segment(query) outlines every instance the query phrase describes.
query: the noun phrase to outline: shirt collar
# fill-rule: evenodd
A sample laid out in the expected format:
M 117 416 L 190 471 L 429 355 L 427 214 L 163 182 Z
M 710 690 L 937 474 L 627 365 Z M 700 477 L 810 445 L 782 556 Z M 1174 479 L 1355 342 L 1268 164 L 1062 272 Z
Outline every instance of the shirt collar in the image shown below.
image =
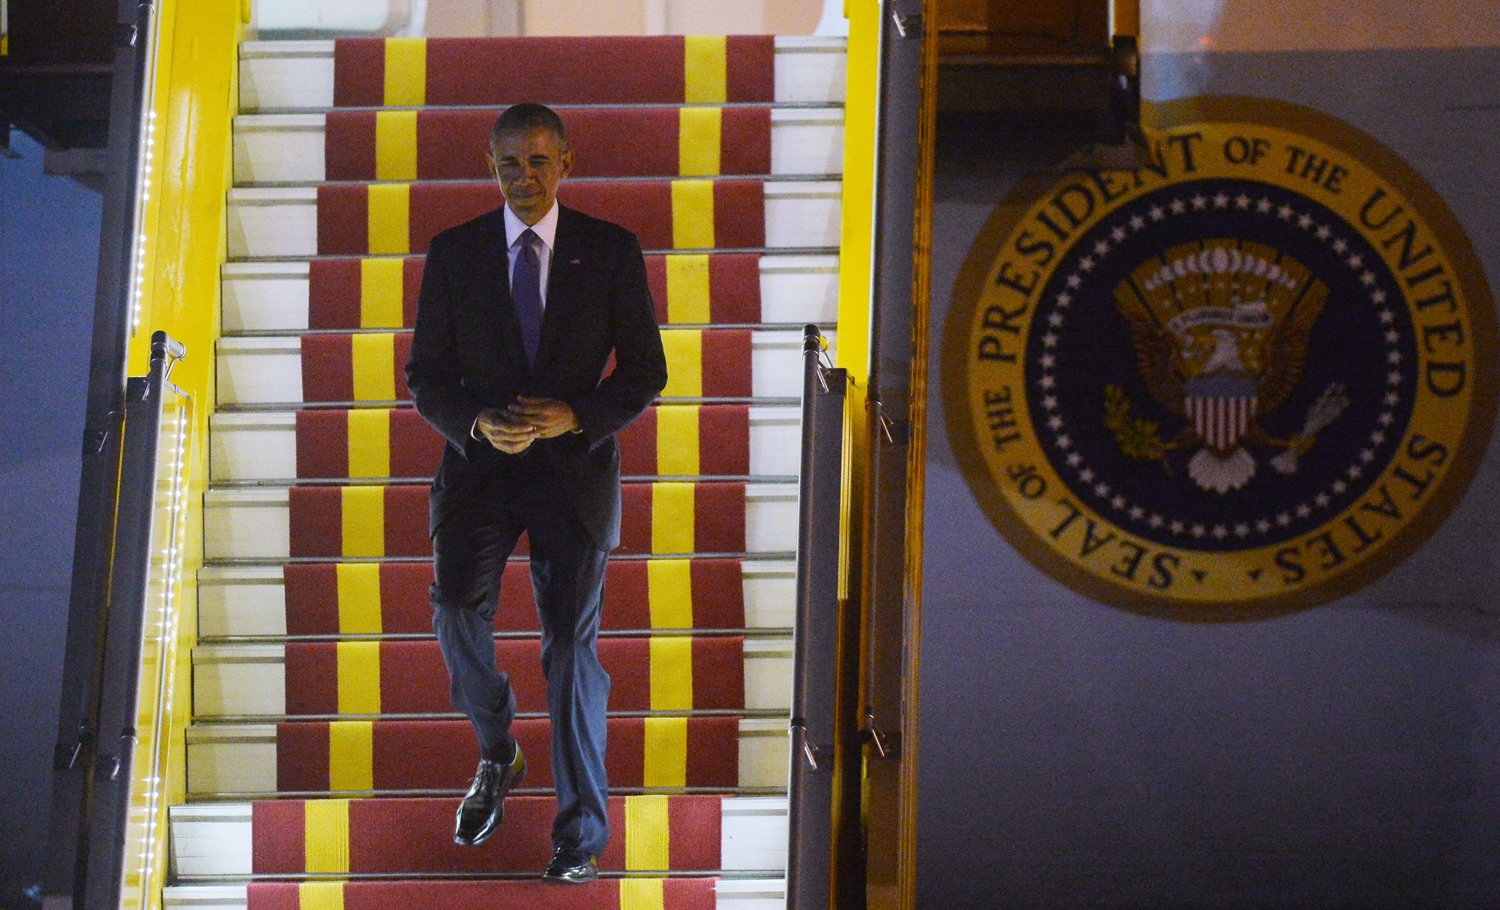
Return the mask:
M 559 214 L 559 206 L 555 200 L 546 214 L 536 224 L 528 226 L 512 211 L 508 204 L 503 206 L 507 250 L 513 247 L 523 232 L 529 228 L 538 236 L 549 250 L 555 249 L 555 238 Z

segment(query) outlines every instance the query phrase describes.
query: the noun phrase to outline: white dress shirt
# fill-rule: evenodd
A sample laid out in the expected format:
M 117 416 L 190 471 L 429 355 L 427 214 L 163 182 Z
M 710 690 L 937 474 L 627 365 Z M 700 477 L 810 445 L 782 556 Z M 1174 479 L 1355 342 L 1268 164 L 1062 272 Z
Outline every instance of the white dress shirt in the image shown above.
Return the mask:
M 530 228 L 542 242 L 538 249 L 540 294 L 543 313 L 546 304 L 552 254 L 560 209 L 555 200 L 550 209 L 536 224 L 528 226 L 507 205 L 503 207 L 509 265 L 508 273 L 513 283 L 515 267 L 521 250 L 519 241 L 522 234 Z
M 559 209 L 555 199 L 550 209 L 536 224 L 528 226 L 506 204 L 503 208 L 508 258 L 508 277 L 514 282 L 514 272 L 521 250 L 520 237 L 528 229 L 532 230 L 542 242 L 538 248 L 540 297 L 543 312 L 545 312 L 551 260 L 559 214 Z M 477 418 L 471 426 L 470 436 L 476 440 L 483 439 L 477 431 Z

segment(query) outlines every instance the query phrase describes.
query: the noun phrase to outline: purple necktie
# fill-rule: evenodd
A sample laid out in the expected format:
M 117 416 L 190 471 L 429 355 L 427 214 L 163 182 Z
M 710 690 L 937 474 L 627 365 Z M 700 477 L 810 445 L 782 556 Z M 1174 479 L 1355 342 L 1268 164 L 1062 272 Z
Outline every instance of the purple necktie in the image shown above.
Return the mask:
M 534 364 L 540 341 L 542 314 L 542 302 L 540 288 L 540 259 L 533 242 L 540 239 L 533 230 L 527 229 L 520 237 L 520 251 L 514 268 L 511 291 L 521 330 L 522 338 L 529 364 Z

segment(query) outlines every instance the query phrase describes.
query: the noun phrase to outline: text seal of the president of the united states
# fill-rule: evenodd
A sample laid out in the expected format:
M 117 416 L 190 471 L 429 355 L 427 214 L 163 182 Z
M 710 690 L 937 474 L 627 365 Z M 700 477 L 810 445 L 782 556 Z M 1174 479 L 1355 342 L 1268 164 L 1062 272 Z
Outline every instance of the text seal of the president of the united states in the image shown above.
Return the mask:
M 1218 98 L 1164 104 L 1151 165 L 1137 171 L 1072 170 L 1031 182 L 1002 204 L 972 250 L 957 288 L 944 347 L 944 385 L 951 439 L 974 493 L 1006 538 L 1033 563 L 1069 587 L 1110 603 L 1212 618 L 1311 606 L 1369 583 L 1407 556 L 1453 509 L 1483 456 L 1495 414 L 1496 353 L 1493 303 L 1473 249 L 1446 206 L 1415 172 L 1374 140 L 1324 114 L 1261 99 Z

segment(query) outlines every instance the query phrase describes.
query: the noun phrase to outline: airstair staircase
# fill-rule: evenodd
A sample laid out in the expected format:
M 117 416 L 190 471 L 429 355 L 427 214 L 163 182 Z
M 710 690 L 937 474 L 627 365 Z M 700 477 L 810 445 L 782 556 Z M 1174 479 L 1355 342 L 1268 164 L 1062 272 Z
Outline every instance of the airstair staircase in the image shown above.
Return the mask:
M 193 654 L 194 721 L 187 732 L 189 802 L 172 807 L 170 908 L 340 908 L 767 908 L 784 906 L 791 639 L 799 457 L 800 326 L 818 322 L 832 339 L 837 303 L 845 46 L 838 38 L 678 37 L 632 38 L 395 39 L 259 42 L 243 44 L 220 337 L 197 645 Z M 620 436 L 626 485 L 623 542 L 609 569 L 600 656 L 613 678 L 608 747 L 613 837 L 598 883 L 572 887 L 543 884 L 552 804 L 536 620 L 523 563 L 508 567 L 497 624 L 498 657 L 518 688 L 517 734 L 533 766 L 498 835 L 479 849 L 452 844 L 452 812 L 478 757 L 468 725 L 453 712 L 430 621 L 426 489 L 442 443 L 411 408 L 402 376 L 425 248 L 433 233 L 501 204 L 483 163 L 488 126 L 501 107 L 525 99 L 554 104 L 566 120 L 579 162 L 560 194 L 565 203 L 626 225 L 641 237 L 669 360 L 670 382 L 658 404 Z

